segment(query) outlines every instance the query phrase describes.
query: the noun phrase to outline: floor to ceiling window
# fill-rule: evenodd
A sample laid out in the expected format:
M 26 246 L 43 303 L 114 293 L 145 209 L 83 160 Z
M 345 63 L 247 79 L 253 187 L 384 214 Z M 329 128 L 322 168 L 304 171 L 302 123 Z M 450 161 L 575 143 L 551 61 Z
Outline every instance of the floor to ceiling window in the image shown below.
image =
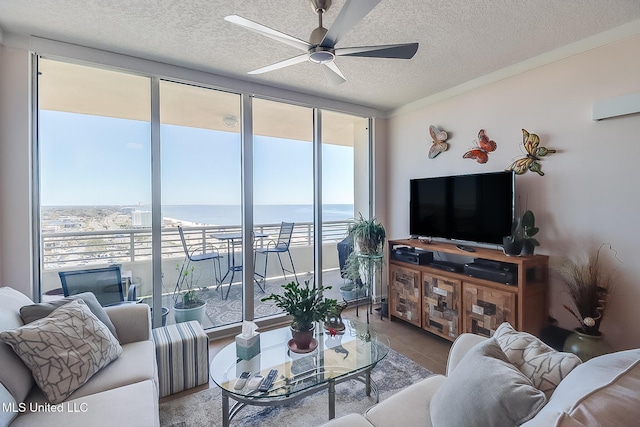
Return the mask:
M 183 320 L 184 299 L 189 289 L 195 290 L 197 298 L 205 303 L 198 318 L 205 328 L 215 327 L 240 322 L 242 318 L 241 259 L 238 253 L 242 247 L 242 240 L 239 235 L 241 228 L 241 172 L 240 95 L 167 81 L 160 81 L 160 135 L 162 159 L 161 173 L 163 232 L 163 283 L 164 305 L 172 311 L 174 319 Z M 179 226 L 182 230 L 182 237 L 178 231 Z
M 322 174 L 323 252 L 323 284 L 333 288 L 327 293 L 338 300 L 353 303 L 360 297 L 354 284 L 347 280 L 344 270 L 351 245 L 346 235 L 348 224 L 344 220 L 358 217 L 360 213 L 366 217 L 369 213 L 369 199 L 368 195 L 369 179 L 368 159 L 369 155 L 369 132 L 367 119 L 347 114 L 322 110 Z
M 313 221 L 314 180 L 313 167 L 313 109 L 284 103 L 254 98 L 253 103 L 254 162 L 253 199 L 254 224 L 256 235 L 256 247 L 255 268 L 257 279 L 255 313 L 256 318 L 277 313 L 281 311 L 271 304 L 263 304 L 259 301 L 260 295 L 281 292 L 283 284 L 293 281 L 313 280 L 314 266 L 313 259 L 313 238 L 315 231 Z
M 260 300 L 291 280 L 322 282 L 333 287 L 330 296 L 341 300 L 340 289 L 345 283 L 341 276 L 337 245 L 346 235 L 349 223 L 360 212 L 369 213 L 369 138 L 368 119 L 347 114 L 258 98 L 242 98 L 240 94 L 129 73 L 39 58 L 38 152 L 40 181 L 36 185 L 41 209 L 40 274 L 44 299 L 57 297 L 61 284 L 57 272 L 90 269 L 119 265 L 125 285 L 135 284 L 138 296 L 152 306 L 152 294 L 163 296 L 161 304 L 167 324 L 178 320 L 188 290 L 194 290 L 197 298 L 206 302 L 201 322 L 208 329 L 242 322 L 244 312 L 257 319 L 279 314 L 279 310 Z M 252 132 L 243 138 L 242 104 L 250 110 Z M 152 118 L 151 92 L 159 94 L 157 124 Z M 314 114 L 320 117 L 322 140 L 314 141 Z M 251 209 L 253 224 L 243 224 L 243 205 Z M 161 273 L 153 275 L 153 257 L 161 263 Z M 322 262 L 315 263 L 318 241 L 322 246 Z M 251 239 L 243 241 L 243 228 L 252 227 Z M 313 212 L 322 209 L 322 223 L 316 223 Z M 252 162 L 242 155 L 245 149 L 251 149 Z M 152 242 L 159 242 L 160 251 L 152 253 Z M 160 218 L 161 227 L 152 229 L 152 221 Z M 322 190 L 321 206 L 313 194 Z M 242 264 L 253 258 L 254 270 Z M 155 152 L 159 154 L 159 164 L 151 162 Z M 250 167 L 251 179 L 243 179 Z M 248 295 L 248 280 L 254 287 Z
M 62 290 L 58 272 L 91 270 L 100 267 L 119 266 L 122 284 L 135 284 L 138 297 L 150 297 L 152 288 L 150 216 L 145 208 L 151 201 L 150 78 L 51 60 L 40 58 L 38 69 L 39 122 L 38 139 L 40 170 L 39 194 L 40 202 L 41 291 L 44 299 L 53 298 Z

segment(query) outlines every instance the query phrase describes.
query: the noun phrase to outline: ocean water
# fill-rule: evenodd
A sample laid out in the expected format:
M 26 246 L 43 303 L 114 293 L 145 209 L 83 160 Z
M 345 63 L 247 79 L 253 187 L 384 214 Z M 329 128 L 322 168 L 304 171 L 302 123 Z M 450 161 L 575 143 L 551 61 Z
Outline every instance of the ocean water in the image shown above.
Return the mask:
M 168 205 L 162 207 L 162 216 L 166 217 L 210 225 L 237 225 L 241 223 L 241 207 L 237 205 Z M 254 224 L 277 224 L 283 221 L 288 222 L 313 222 L 313 205 L 254 205 Z M 351 219 L 355 217 L 353 204 L 325 204 L 323 208 L 323 221 L 337 221 Z

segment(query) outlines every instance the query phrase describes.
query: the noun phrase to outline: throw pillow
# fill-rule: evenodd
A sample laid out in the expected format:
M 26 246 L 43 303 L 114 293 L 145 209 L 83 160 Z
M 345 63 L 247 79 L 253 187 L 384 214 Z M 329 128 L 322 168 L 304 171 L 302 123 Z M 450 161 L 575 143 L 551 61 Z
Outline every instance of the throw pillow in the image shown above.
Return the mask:
M 56 309 L 76 299 L 82 299 L 94 315 L 109 328 L 109 331 L 118 339 L 115 327 L 109 317 L 92 292 L 85 292 L 50 302 L 27 305 L 20 308 L 20 315 L 25 324 L 27 324 L 45 317 L 52 313 Z
M 434 395 L 430 403 L 431 419 L 434 427 L 511 427 L 520 425 L 535 416 L 546 403 L 545 395 L 531 384 L 530 380 L 509 362 L 495 339 L 489 339 L 472 347 Z
M 507 357 L 510 363 L 517 367 L 526 377 L 530 379 L 534 386 L 545 393 L 548 400 L 558 385 L 582 360 L 572 353 L 559 352 L 548 346 L 531 334 L 515 331 L 510 324 L 505 322 L 497 328 L 494 337 Z
M 60 403 L 85 383 L 102 368 L 120 356 L 122 348 L 116 338 L 109 332 L 108 328 L 94 316 L 81 299 L 77 299 L 53 311 L 49 316 L 18 328 L 1 332 L 0 339 L 11 346 L 15 352 L 31 370 L 36 382 L 51 403 L 55 404 Z

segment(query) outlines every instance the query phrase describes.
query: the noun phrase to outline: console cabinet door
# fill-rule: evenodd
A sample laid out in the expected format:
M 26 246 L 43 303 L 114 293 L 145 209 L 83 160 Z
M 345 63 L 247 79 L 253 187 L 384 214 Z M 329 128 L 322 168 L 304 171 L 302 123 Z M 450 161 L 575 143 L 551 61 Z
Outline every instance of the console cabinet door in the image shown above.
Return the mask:
M 515 293 L 500 290 L 464 282 L 463 285 L 463 301 L 464 313 L 463 317 L 464 331 L 488 337 L 491 337 L 499 325 L 504 322 L 510 322 L 517 330 L 515 309 L 516 305 L 516 297 Z
M 422 276 L 423 286 L 423 329 L 444 337 L 450 339 L 455 339 L 458 335 L 459 321 L 460 294 L 462 285 L 461 281 L 423 272 Z
M 420 288 L 420 271 L 402 267 L 392 264 L 389 266 L 390 276 L 390 281 L 389 285 L 390 297 L 390 302 L 389 309 L 391 315 L 405 320 L 417 326 L 421 326 L 420 312 L 421 310 L 420 301 L 421 297 Z

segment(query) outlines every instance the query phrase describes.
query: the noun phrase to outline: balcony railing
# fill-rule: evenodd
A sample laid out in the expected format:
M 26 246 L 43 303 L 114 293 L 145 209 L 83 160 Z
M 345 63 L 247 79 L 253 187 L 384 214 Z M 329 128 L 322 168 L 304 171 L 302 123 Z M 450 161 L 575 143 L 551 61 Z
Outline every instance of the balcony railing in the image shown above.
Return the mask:
M 87 265 L 94 265 L 116 263 L 134 263 L 151 259 L 152 238 L 150 228 L 142 229 L 124 229 L 96 231 L 42 233 L 43 263 L 43 270 L 62 270 Z M 188 246 L 199 244 L 215 244 L 220 252 L 226 252 L 227 247 L 210 235 L 217 233 L 236 233 L 241 231 L 241 226 L 198 226 L 194 227 L 184 227 L 185 237 Z M 162 228 L 161 242 L 162 258 L 177 258 L 185 256 L 177 228 L 173 227 Z M 337 243 L 346 236 L 351 221 L 331 221 L 323 222 L 322 233 L 322 243 Z M 296 223 L 291 241 L 292 249 L 296 247 L 313 246 L 314 227 L 312 223 Z M 257 248 L 265 245 L 269 240 L 277 239 L 280 228 L 279 224 L 259 224 L 254 229 L 269 236 L 257 239 L 255 243 Z

